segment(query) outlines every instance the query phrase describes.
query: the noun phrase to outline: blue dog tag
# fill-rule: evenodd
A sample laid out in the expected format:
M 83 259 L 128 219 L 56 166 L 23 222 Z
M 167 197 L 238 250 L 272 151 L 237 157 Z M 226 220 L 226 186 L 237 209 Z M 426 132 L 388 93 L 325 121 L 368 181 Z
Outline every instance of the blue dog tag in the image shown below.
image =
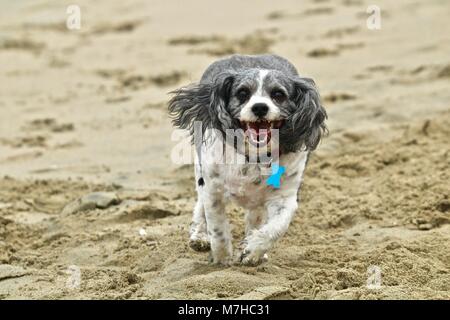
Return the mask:
M 272 173 L 266 181 L 266 184 L 270 186 L 271 184 L 274 188 L 279 189 L 280 187 L 281 181 L 281 176 L 285 171 L 285 167 L 281 166 L 280 166 L 277 164 L 272 164 Z

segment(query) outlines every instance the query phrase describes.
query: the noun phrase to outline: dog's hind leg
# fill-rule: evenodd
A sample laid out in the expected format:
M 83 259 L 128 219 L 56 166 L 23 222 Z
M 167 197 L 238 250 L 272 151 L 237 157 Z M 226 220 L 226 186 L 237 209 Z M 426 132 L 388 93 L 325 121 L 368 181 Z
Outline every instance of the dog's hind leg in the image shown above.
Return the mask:
M 209 238 L 207 232 L 207 226 L 206 222 L 204 206 L 201 195 L 205 185 L 205 182 L 202 176 L 202 171 L 200 165 L 196 165 L 195 168 L 196 188 L 197 192 L 197 201 L 193 213 L 192 220 L 190 228 L 190 234 L 189 245 L 193 250 L 198 251 L 210 251 L 210 243 Z
M 190 233 L 189 246 L 193 249 L 197 251 L 206 251 L 210 250 L 210 243 L 208 237 L 207 230 L 207 226 L 205 216 L 205 212 L 203 203 L 199 194 L 193 213 L 192 221 L 190 229 Z
M 204 206 L 208 232 L 209 238 L 210 236 L 211 249 L 210 261 L 215 264 L 226 265 L 230 265 L 232 262 L 232 238 L 230 225 L 225 212 L 226 203 L 225 202 L 223 181 L 221 179 L 209 177 L 206 181 L 206 186 L 202 191 L 202 198 Z

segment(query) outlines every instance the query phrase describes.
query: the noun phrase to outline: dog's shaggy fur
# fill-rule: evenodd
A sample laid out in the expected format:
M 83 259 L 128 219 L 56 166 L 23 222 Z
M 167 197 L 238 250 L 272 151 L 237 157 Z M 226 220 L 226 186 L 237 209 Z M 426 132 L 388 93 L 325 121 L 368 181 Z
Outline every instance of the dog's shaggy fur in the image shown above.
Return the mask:
M 230 226 L 225 213 L 225 205 L 228 197 L 246 209 L 246 231 L 238 261 L 246 265 L 256 265 L 267 259 L 267 252 L 278 238 L 285 233 L 298 207 L 298 193 L 309 152 L 315 149 L 326 130 L 325 121 L 327 114 L 321 103 L 314 81 L 300 76 L 294 66 L 286 59 L 273 55 L 248 56 L 234 55 L 212 64 L 205 72 L 200 82 L 177 90 L 169 103 L 169 110 L 175 126 L 190 130 L 193 135 L 195 123 L 199 120 L 201 131 L 206 138 L 196 142 L 199 160 L 195 169 L 198 196 L 190 232 L 190 246 L 197 250 L 211 250 L 211 262 L 227 265 L 233 262 Z M 258 161 L 228 164 L 224 159 L 223 140 L 233 132 L 231 148 L 236 155 L 246 155 L 249 149 L 257 148 L 268 142 L 274 129 L 278 129 L 278 143 L 275 150 L 278 155 L 275 160 L 285 167 L 281 188 L 277 189 L 264 183 L 270 163 Z M 235 142 L 235 138 L 248 142 L 240 145 Z

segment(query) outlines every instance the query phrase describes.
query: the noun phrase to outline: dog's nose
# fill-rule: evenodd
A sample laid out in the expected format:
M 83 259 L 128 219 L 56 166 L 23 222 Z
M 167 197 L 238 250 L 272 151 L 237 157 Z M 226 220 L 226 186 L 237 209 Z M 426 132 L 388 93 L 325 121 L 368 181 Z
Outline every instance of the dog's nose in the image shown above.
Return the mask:
M 269 108 L 268 107 L 265 103 L 257 103 L 253 105 L 251 109 L 254 114 L 258 117 L 261 118 L 265 116 L 268 112 Z

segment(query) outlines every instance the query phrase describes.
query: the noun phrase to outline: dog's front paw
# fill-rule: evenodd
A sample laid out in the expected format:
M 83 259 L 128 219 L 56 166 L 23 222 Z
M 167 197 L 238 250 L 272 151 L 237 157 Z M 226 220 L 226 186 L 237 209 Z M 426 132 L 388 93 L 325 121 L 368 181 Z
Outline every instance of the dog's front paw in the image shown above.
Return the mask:
M 214 246 L 214 242 L 209 256 L 209 261 L 210 263 L 224 266 L 228 266 L 232 265 L 233 260 L 232 257 L 233 256 L 231 243 L 228 244 L 223 246 L 222 245 L 218 246 Z
M 257 266 L 268 261 L 268 254 L 263 251 L 262 250 L 245 248 L 241 253 L 239 258 L 239 262 L 244 265 L 249 266 Z
M 203 225 L 192 225 L 190 234 L 189 243 L 190 248 L 191 248 L 196 251 L 202 252 L 209 251 L 210 249 L 210 243 L 209 238 L 205 230 Z
M 226 267 L 231 266 L 233 261 L 231 256 L 221 256 L 223 257 L 214 256 L 211 251 L 208 259 L 209 263 L 221 266 L 225 266 Z
M 189 241 L 189 245 L 193 250 L 201 252 L 205 252 L 210 250 L 210 242 L 205 238 L 191 238 Z
M 252 230 L 244 240 L 242 241 L 241 246 L 242 250 L 238 260 L 239 263 L 244 265 L 251 266 L 256 266 L 263 263 L 268 261 L 268 256 L 266 252 L 268 251 L 270 242 L 266 234 L 258 230 Z

